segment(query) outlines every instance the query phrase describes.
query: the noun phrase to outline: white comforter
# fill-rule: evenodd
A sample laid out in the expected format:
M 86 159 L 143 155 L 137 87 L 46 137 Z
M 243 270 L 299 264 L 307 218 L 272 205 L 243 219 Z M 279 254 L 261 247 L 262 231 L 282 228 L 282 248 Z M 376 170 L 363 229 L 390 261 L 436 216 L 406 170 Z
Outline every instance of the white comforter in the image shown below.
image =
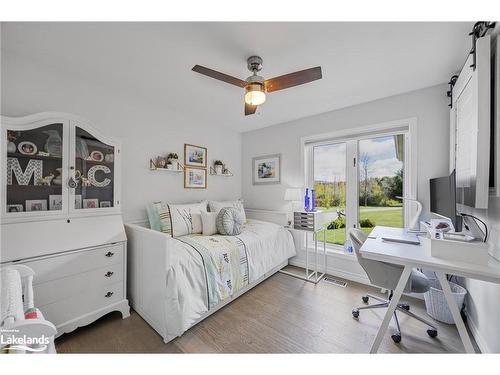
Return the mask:
M 167 340 L 173 339 L 187 330 L 208 312 L 207 299 L 207 281 L 202 259 L 198 252 L 188 245 L 178 240 L 174 240 L 172 248 L 168 249 L 171 253 L 170 269 L 167 270 L 166 291 L 166 325 Z M 249 283 L 251 284 L 259 279 L 266 273 L 297 254 L 290 232 L 281 226 L 271 223 L 254 220 L 248 220 L 241 234 L 237 236 L 246 246 L 249 270 Z

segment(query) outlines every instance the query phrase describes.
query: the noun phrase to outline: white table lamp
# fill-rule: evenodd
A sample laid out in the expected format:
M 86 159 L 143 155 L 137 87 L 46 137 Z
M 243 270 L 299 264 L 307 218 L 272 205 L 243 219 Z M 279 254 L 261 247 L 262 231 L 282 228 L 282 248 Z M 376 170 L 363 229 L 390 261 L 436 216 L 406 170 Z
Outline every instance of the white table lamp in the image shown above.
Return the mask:
M 284 199 L 286 201 L 292 202 L 290 204 L 290 212 L 293 213 L 294 209 L 294 203 L 301 202 L 304 198 L 304 190 L 301 188 L 287 188 L 285 192 Z M 288 219 L 288 225 L 291 225 L 291 221 L 289 216 Z

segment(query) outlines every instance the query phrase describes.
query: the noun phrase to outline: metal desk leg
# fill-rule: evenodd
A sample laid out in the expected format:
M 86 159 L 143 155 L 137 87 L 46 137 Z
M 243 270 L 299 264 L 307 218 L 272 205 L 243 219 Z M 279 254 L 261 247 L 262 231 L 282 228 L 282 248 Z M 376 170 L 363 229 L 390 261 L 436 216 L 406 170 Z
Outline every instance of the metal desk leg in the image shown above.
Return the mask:
M 461 315 L 456 302 L 452 294 L 451 289 L 445 275 L 443 271 L 435 271 L 437 277 L 440 283 L 446 299 L 449 308 L 451 312 L 454 319 L 455 323 L 463 344 L 467 353 L 476 353 L 472 345 L 471 341 L 464 323 L 462 320 Z
M 386 332 L 393 314 L 399 302 L 412 270 L 412 267 L 407 265 L 403 270 L 403 271 L 397 285 L 390 303 L 388 307 L 385 315 L 381 325 L 375 338 L 370 349 L 370 353 L 376 353 Z

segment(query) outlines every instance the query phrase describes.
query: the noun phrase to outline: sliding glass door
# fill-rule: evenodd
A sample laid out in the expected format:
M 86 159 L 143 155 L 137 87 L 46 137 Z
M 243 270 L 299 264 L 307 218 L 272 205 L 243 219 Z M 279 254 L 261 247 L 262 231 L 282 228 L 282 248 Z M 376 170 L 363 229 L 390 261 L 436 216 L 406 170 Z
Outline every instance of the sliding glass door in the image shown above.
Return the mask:
M 346 197 L 346 170 L 347 146 L 345 142 L 317 146 L 313 148 L 314 170 L 314 181 L 313 186 L 315 190 L 316 198 L 316 205 L 328 215 L 329 225 L 327 236 L 327 241 L 332 244 L 342 245 L 345 241 L 346 236 L 345 219 Z
M 405 153 L 406 133 L 392 133 L 380 135 L 335 140 L 312 144 L 306 147 L 308 158 L 308 186 L 314 187 L 316 194 L 316 207 L 326 213 L 328 220 L 327 242 L 332 246 L 343 246 L 346 240 L 346 229 L 352 227 L 359 227 L 366 233 L 370 232 L 374 226 L 379 225 L 398 227 L 404 227 L 404 208 L 401 197 L 405 195 Z
M 358 208 L 359 225 L 365 233 L 369 233 L 375 225 L 380 225 L 394 227 L 404 227 L 404 216 L 402 199 L 404 182 L 404 135 L 385 136 L 358 140 Z

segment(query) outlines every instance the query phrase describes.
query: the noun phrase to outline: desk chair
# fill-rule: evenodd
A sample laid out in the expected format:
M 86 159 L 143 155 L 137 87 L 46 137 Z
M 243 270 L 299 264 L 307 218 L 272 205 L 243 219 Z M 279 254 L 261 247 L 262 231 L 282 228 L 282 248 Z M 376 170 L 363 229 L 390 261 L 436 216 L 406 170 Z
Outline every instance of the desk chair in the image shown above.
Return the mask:
M 367 304 L 370 298 L 380 302 L 375 304 L 361 306 L 352 310 L 352 314 L 354 318 L 358 318 L 360 310 L 380 308 L 387 308 L 393 295 L 393 291 L 396 287 L 402 273 L 404 267 L 379 261 L 371 260 L 363 258 L 360 253 L 360 249 L 367 238 L 366 234 L 359 229 L 351 228 L 349 231 L 349 236 L 356 256 L 359 263 L 366 273 L 371 283 L 378 287 L 390 290 L 388 300 L 369 294 L 362 297 L 362 301 Z M 400 312 L 420 321 L 428 326 L 427 333 L 432 338 L 436 337 L 438 333 L 437 328 L 430 322 L 412 313 L 408 304 L 402 303 L 397 306 L 393 316 L 397 328 L 397 332 L 391 336 L 395 343 L 401 342 L 401 332 L 398 318 L 396 313 Z M 412 273 L 404 290 L 405 292 L 422 293 L 429 291 L 429 279 L 420 271 L 413 269 Z

